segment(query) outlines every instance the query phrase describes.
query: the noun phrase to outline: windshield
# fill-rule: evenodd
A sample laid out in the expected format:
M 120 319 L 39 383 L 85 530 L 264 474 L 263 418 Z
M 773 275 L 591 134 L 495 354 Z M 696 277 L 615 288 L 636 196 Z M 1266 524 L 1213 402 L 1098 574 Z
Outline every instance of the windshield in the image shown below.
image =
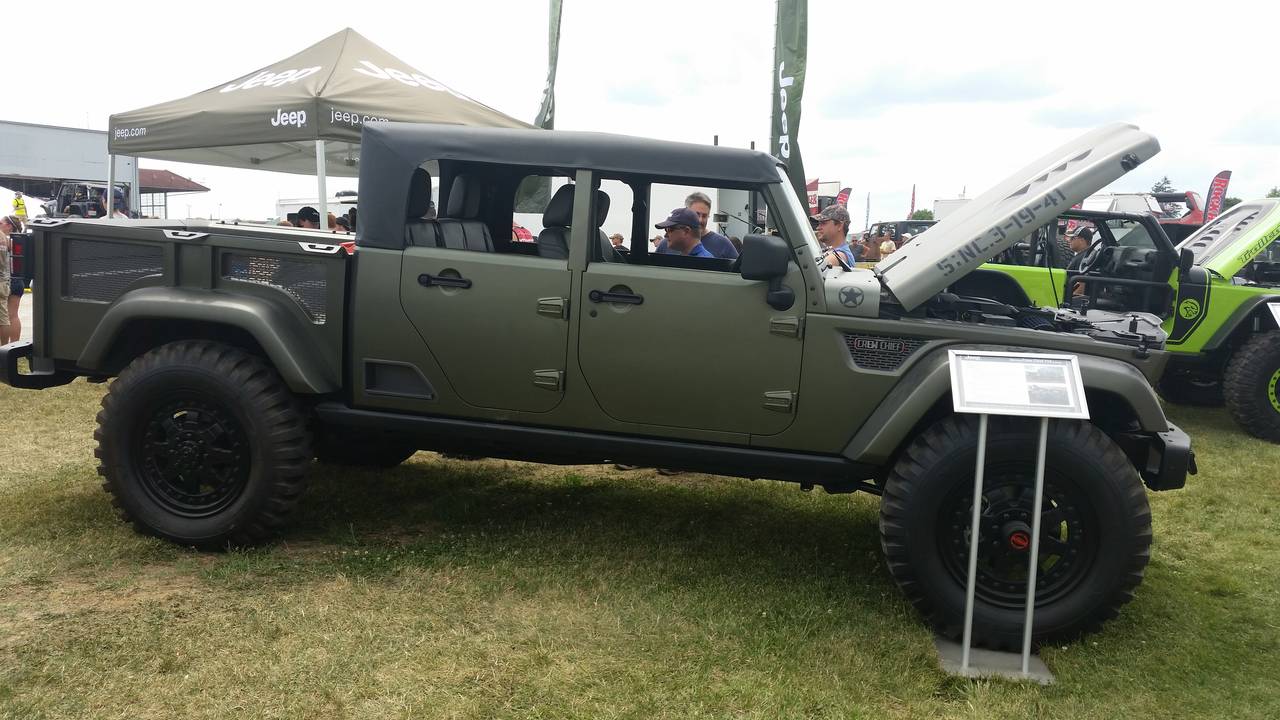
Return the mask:
M 810 254 L 815 260 L 822 255 L 823 251 L 819 246 L 815 234 L 811 229 L 807 213 L 795 193 L 791 191 L 791 182 L 780 166 L 777 170 L 782 186 L 778 194 L 787 205 L 786 209 L 798 224 L 797 230 L 802 231 L 802 236 L 810 250 Z M 788 238 L 788 242 L 794 247 L 796 244 L 793 239 Z M 780 228 L 786 238 L 788 228 Z

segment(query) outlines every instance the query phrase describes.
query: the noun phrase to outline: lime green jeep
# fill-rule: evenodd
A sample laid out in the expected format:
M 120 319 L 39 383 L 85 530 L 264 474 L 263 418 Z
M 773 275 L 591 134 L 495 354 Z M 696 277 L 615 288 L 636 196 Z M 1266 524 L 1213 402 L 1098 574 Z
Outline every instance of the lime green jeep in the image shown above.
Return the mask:
M 1012 248 L 964 280 L 962 291 L 1017 304 L 1068 305 L 1078 309 L 1134 313 L 1132 322 L 1144 322 L 1147 314 L 1158 315 L 1168 336 L 1166 347 L 1173 354 L 1157 388 L 1166 399 L 1177 403 L 1227 406 L 1235 420 L 1251 435 L 1280 443 L 1280 325 L 1280 199 L 1264 199 L 1236 205 L 1175 247 L 1153 217 L 1142 215 L 1073 211 L 1062 214 L 1067 221 L 1093 223 L 1097 236 L 1075 269 L 1067 270 L 1069 252 L 1065 252 L 1056 225 L 1045 226 L 1031 241 Z

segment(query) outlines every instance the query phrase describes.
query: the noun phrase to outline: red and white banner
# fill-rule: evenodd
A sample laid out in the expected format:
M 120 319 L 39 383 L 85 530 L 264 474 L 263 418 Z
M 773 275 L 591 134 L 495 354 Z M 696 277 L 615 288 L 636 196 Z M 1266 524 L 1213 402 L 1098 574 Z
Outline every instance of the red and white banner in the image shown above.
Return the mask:
M 1218 216 L 1223 208 L 1232 171 L 1224 170 L 1214 177 L 1207 198 L 1207 203 L 1204 215 L 1204 222 L 1208 223 Z
M 818 200 L 818 193 L 819 179 L 808 180 L 806 186 L 807 202 L 809 209 L 809 214 L 812 215 L 819 213 Z
M 1067 223 L 1064 234 L 1069 234 L 1074 231 L 1079 224 L 1079 221 L 1075 219 L 1070 219 Z M 1077 203 L 1071 207 L 1073 209 L 1081 209 L 1082 205 L 1081 203 Z
M 846 187 L 840 190 L 835 200 L 835 204 L 841 205 L 847 207 L 849 198 L 851 194 L 851 188 Z

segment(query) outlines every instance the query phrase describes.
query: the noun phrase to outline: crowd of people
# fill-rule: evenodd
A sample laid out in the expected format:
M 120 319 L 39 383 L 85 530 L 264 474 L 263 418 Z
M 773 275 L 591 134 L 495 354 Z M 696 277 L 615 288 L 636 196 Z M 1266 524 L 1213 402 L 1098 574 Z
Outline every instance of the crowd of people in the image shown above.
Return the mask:
M 280 226 L 319 230 L 321 218 L 319 211 L 311 206 L 304 206 L 295 213 L 290 213 L 276 224 Z M 358 213 L 354 207 L 339 216 L 329 211 L 326 224 L 328 231 L 335 233 L 346 234 L 354 233 L 356 229 Z

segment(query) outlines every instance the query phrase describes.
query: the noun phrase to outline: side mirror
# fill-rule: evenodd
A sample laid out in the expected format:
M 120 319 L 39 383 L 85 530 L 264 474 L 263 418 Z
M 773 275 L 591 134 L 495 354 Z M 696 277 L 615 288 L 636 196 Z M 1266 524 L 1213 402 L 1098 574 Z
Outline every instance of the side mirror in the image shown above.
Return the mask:
M 787 310 L 794 304 L 795 296 L 794 292 L 790 287 L 783 285 L 782 279 L 788 273 L 793 252 L 783 238 L 770 235 L 746 235 L 743 239 L 741 252 L 738 263 L 740 274 L 744 279 L 769 281 L 766 302 L 775 310 Z
M 1194 252 L 1188 248 L 1184 248 L 1180 251 L 1179 262 L 1179 279 L 1185 279 L 1194 265 Z
M 743 238 L 739 266 L 742 277 L 749 280 L 772 280 L 787 275 L 792 257 L 792 250 L 781 237 L 768 235 L 747 235 Z

